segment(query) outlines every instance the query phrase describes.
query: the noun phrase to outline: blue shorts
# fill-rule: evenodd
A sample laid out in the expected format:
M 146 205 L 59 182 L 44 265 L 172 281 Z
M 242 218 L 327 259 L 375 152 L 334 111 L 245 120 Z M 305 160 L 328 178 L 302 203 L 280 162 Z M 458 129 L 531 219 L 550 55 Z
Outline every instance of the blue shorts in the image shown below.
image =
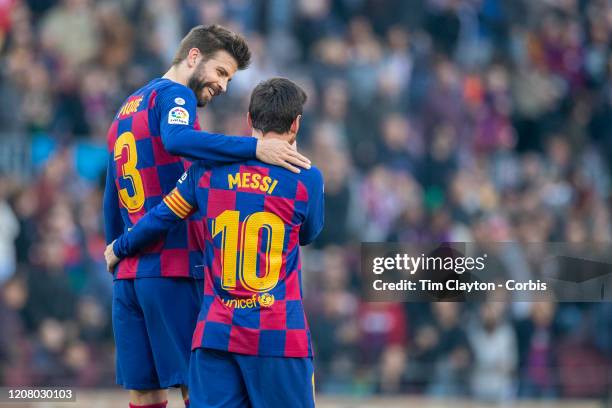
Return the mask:
M 145 390 L 160 389 L 187 384 L 192 335 L 196 324 L 203 294 L 203 281 L 185 278 L 145 278 L 114 281 L 113 288 L 112 320 L 116 349 L 116 361 L 117 383 L 128 390 Z
M 189 376 L 189 385 L 191 406 L 195 408 L 239 408 L 247 407 L 258 408 L 314 408 L 314 374 L 312 358 L 261 357 L 245 355 L 204 348 L 198 348 L 191 353 Z

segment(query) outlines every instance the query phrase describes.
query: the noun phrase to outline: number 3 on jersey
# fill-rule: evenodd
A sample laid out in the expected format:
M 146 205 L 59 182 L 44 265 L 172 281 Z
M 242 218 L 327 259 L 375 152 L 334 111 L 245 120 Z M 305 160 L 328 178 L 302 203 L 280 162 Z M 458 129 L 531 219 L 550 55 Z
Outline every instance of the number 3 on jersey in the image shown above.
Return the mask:
M 124 132 L 117 139 L 114 146 L 114 157 L 117 167 L 121 167 L 121 177 L 131 184 L 131 192 L 128 188 L 124 187 L 119 190 L 119 197 L 122 203 L 127 209 L 131 213 L 141 210 L 144 205 L 145 199 L 145 195 L 144 188 L 141 176 L 136 167 L 137 163 L 137 156 L 136 142 L 134 136 L 131 132 Z
M 226 210 L 212 221 L 212 237 L 221 234 L 222 245 L 222 287 L 229 290 L 236 288 L 236 276 L 238 275 L 243 287 L 254 292 L 267 292 L 277 285 L 282 264 L 282 256 L 285 232 L 284 222 L 275 214 L 268 212 L 256 212 L 246 217 L 240 226 L 240 211 Z M 261 271 L 259 277 L 257 272 L 258 250 L 261 246 L 259 240 L 261 228 L 267 233 L 262 235 L 262 239 L 266 239 L 263 254 L 264 258 L 265 271 Z M 242 239 L 240 249 L 238 245 L 239 233 Z

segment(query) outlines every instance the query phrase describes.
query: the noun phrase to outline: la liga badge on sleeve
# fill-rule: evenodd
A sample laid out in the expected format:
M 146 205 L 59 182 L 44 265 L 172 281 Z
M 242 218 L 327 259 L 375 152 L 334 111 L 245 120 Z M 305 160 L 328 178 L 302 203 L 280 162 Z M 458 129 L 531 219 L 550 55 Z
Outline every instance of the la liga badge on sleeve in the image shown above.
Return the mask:
M 168 124 L 174 124 L 189 125 L 189 112 L 185 108 L 176 106 L 169 111 L 168 120 Z

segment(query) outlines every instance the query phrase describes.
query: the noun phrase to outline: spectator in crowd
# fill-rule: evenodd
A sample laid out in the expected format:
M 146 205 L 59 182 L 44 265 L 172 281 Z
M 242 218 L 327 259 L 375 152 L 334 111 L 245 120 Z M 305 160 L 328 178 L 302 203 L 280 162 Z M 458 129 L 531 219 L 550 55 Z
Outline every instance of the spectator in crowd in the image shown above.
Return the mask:
M 533 398 L 551 398 L 558 395 L 558 372 L 554 369 L 557 365 L 557 343 L 558 339 L 554 322 L 555 305 L 549 301 L 533 303 L 530 317 L 517 323 L 519 359 L 519 370 L 521 370 L 521 381 L 519 392 L 521 396 Z
M 462 396 L 468 395 L 468 379 L 466 375 L 471 364 L 472 356 L 465 330 L 460 325 L 462 309 L 460 303 L 446 302 L 439 302 L 432 305 L 433 324 L 425 324 L 416 329 L 413 353 L 413 357 L 424 375 L 427 394 L 439 397 L 447 397 L 451 395 Z
M 473 396 L 481 400 L 493 402 L 499 402 L 511 400 L 515 395 L 515 388 L 514 377 L 518 362 L 517 347 L 515 333 L 507 317 L 504 302 L 489 302 L 480 306 L 478 315 L 476 315 L 473 323 L 476 327 L 471 329 L 468 333 L 470 343 L 474 358 L 474 364 L 471 381 L 471 391 Z
M 0 176 L 0 230 L 3 232 L 0 235 L 0 285 L 12 277 L 16 269 L 16 259 L 15 240 L 19 233 L 19 223 L 12 209 L 6 201 L 7 182 L 1 173 Z

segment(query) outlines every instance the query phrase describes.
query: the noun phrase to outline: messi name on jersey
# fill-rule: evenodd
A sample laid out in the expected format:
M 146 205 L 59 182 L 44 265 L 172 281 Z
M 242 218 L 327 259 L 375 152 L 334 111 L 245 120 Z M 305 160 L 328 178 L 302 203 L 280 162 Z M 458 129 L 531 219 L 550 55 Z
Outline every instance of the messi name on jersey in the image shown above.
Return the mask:
M 245 172 L 239 172 L 234 174 L 228 174 L 228 186 L 230 190 L 236 188 L 258 190 L 271 195 L 279 181 L 268 176 L 262 176 L 261 174 Z

